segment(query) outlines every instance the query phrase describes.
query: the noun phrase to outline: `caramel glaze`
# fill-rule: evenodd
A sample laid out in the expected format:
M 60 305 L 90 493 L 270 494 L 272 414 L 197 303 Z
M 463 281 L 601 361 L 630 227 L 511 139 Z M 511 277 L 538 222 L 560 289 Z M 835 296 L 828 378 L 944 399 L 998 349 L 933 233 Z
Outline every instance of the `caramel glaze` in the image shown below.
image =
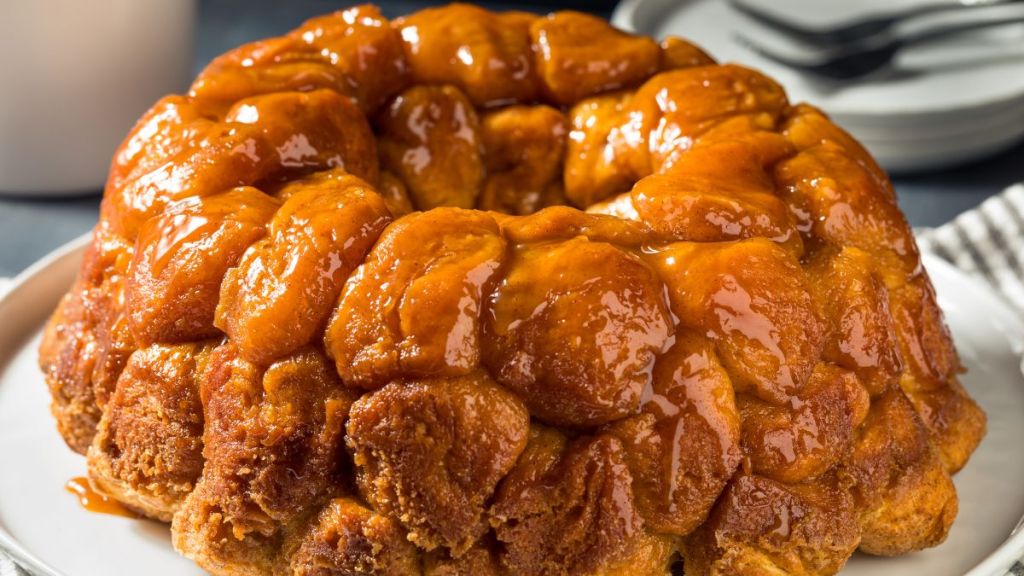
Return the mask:
M 128 509 L 122 504 L 113 498 L 97 490 L 88 477 L 76 477 L 66 481 L 65 490 L 76 496 L 81 506 L 88 511 L 92 512 L 132 518 L 141 518 L 140 515 Z
M 542 16 L 452 4 L 388 22 L 370 5 L 315 18 L 283 37 L 247 44 L 214 60 L 185 95 L 166 96 L 141 118 L 113 159 L 100 219 L 78 281 L 49 324 L 40 353 L 61 431 L 111 498 L 77 478 L 67 486 L 89 507 L 116 512 L 118 501 L 172 523 L 175 547 L 214 574 L 359 573 L 665 575 L 681 553 L 689 574 L 831 574 L 856 550 L 895 555 L 939 543 L 957 512 L 950 474 L 962 467 L 984 432 L 985 417 L 956 381 L 960 366 L 911 235 L 886 176 L 861 146 L 810 105 L 792 105 L 779 85 L 754 70 L 716 63 L 696 46 L 674 37 L 661 42 L 624 33 L 591 16 L 568 11 Z

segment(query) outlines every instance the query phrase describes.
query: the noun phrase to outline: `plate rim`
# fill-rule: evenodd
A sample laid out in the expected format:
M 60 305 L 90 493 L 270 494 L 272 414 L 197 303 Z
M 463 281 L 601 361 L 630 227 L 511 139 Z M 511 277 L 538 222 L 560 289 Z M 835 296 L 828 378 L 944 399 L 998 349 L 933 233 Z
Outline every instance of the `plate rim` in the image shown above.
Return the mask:
M 0 316 L 9 308 L 15 306 L 29 287 L 40 282 L 53 267 L 70 259 L 80 260 L 85 249 L 91 241 L 91 232 L 82 235 L 58 247 L 32 264 L 14 277 L 9 287 L 0 297 Z M 46 562 L 25 548 L 6 528 L 0 521 L 0 548 L 12 558 L 18 566 L 32 574 L 43 576 L 68 576 L 58 571 Z M 0 351 L 0 370 L 4 369 L 10 360 L 8 356 L 9 350 Z M 14 329 L 21 333 L 24 327 L 20 326 Z M 28 318 L 21 318 L 22 323 Z
M 15 276 L 7 292 L 0 296 L 0 313 L 17 303 L 28 288 L 41 281 L 51 269 L 69 259 L 79 260 L 90 242 L 92 234 L 86 233 L 52 251 Z M 952 278 L 970 291 L 983 293 L 999 308 L 1011 330 L 1024 337 L 1024 316 L 1006 301 L 1004 297 L 981 281 L 966 274 L 952 264 L 928 252 L 921 252 L 922 264 L 931 278 L 938 269 L 943 276 Z M 1024 511 L 1022 517 L 1008 537 L 968 572 L 964 576 L 1003 576 L 1008 570 L 1024 553 Z M 46 562 L 28 550 L 0 522 L 0 549 L 12 557 L 18 565 L 33 574 L 44 576 L 69 576 L 56 570 Z M 5 352 L 0 358 L 0 371 L 10 362 Z M 625 0 L 627 2 L 644 0 Z M 22 327 L 14 329 L 20 332 Z
M 1004 296 L 991 288 L 979 279 L 969 276 L 951 263 L 929 252 L 922 252 L 922 262 L 931 279 L 935 270 L 941 269 L 943 274 L 973 291 L 982 293 L 990 297 L 995 306 L 1000 309 L 1001 318 L 1012 332 L 1024 337 L 1024 315 L 1008 302 Z M 1024 515 L 1022 515 L 1016 526 L 1002 543 L 968 572 L 964 576 L 1005 576 L 1016 562 L 1020 561 L 1024 552 Z M 1024 372 L 1024 357 L 1021 357 L 1021 371 Z

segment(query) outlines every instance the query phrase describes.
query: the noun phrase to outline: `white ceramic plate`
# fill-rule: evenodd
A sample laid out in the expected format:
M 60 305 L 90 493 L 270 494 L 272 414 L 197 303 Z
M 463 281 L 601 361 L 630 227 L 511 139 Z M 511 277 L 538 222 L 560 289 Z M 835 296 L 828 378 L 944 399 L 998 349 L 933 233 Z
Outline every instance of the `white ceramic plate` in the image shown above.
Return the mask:
M 48 410 L 48 393 L 36 365 L 36 349 L 42 324 L 74 277 L 85 241 L 81 239 L 52 254 L 17 279 L 11 291 L 0 300 L 0 546 L 11 551 L 21 563 L 46 576 L 102 576 L 143 573 L 149 576 L 183 576 L 203 574 L 190 562 L 172 551 L 166 527 L 160 524 L 86 512 L 62 486 L 68 479 L 85 474 L 85 460 L 67 449 L 57 433 Z M 989 415 L 989 434 L 956 481 L 961 503 L 960 514 L 946 542 L 935 549 L 891 560 L 856 555 L 842 573 L 846 576 L 893 574 L 904 576 L 1000 576 L 1024 549 L 1024 531 L 1015 531 L 1024 513 L 1024 390 L 1020 361 L 1024 345 L 1024 325 L 1010 308 L 984 288 L 939 260 L 925 259 L 968 371 L 963 381 Z

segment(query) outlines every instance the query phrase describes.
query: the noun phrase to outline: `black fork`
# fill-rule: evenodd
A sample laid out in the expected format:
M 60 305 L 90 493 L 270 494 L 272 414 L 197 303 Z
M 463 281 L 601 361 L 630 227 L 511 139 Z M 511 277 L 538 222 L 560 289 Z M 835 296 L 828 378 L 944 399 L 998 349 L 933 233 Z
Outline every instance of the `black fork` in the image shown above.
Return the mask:
M 888 37 L 854 44 L 846 47 L 830 49 L 809 58 L 796 58 L 782 55 L 767 49 L 746 37 L 741 35 L 737 36 L 740 42 L 764 58 L 794 69 L 837 80 L 846 80 L 866 76 L 890 65 L 898 52 L 908 46 L 930 42 L 944 37 L 982 29 L 1024 23 L 1024 16 L 1016 18 L 959 23 L 942 26 L 901 38 Z
M 810 28 L 798 25 L 751 6 L 741 0 L 730 0 L 731 6 L 738 11 L 767 26 L 798 40 L 815 45 L 834 47 L 859 41 L 891 31 L 896 25 L 911 19 L 930 14 L 943 12 L 1005 5 L 1024 2 L 1024 0 L 985 0 L 936 3 L 917 6 L 898 12 L 874 16 L 868 16 L 854 22 L 824 29 Z

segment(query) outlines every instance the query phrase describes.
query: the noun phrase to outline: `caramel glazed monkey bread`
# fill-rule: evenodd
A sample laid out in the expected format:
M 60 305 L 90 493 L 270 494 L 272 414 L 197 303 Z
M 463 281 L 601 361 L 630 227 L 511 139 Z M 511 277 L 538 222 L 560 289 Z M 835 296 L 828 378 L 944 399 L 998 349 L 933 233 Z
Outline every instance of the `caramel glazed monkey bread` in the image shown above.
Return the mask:
M 962 370 L 911 233 L 887 177 L 860 145 L 812 106 L 791 104 L 773 80 L 738 65 L 719 65 L 685 40 L 633 37 L 583 13 L 495 13 L 453 4 L 388 22 L 370 5 L 312 19 L 284 37 L 248 44 L 215 59 L 185 94 L 164 97 L 140 120 L 114 156 L 100 217 L 76 283 L 54 313 L 40 350 L 58 427 L 71 448 L 85 455 L 96 486 L 141 515 L 170 522 L 175 549 L 216 575 L 668 575 L 776 575 L 833 575 L 855 551 L 892 556 L 942 543 L 958 509 L 952 478 L 985 434 L 985 416 L 956 379 Z

